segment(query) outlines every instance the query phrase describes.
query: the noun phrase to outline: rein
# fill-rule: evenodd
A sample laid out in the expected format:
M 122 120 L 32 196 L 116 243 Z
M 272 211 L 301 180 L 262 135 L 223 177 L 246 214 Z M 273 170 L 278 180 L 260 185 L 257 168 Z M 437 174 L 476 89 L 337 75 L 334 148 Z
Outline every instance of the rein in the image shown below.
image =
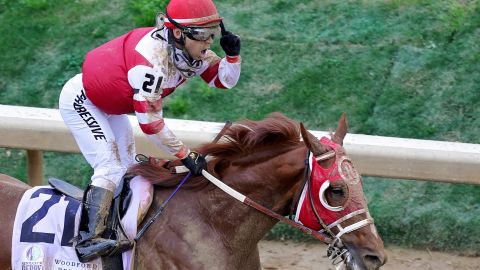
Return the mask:
M 285 223 L 301 231 L 305 234 L 310 235 L 327 244 L 331 243 L 333 239 L 322 232 L 315 231 L 303 225 L 281 215 L 263 206 L 244 195 L 235 190 L 216 178 L 205 170 L 202 170 L 202 175 L 213 184 L 228 194 L 244 204 L 256 209 L 261 212 L 269 216 Z M 142 228 L 138 233 L 135 240 L 139 240 L 145 232 L 163 211 L 167 204 L 189 177 L 190 172 L 181 182 L 165 202 L 157 210 L 154 215 Z M 232 124 L 233 122 L 227 121 L 225 125 L 212 142 L 217 142 L 222 137 Z M 309 173 L 308 160 L 307 158 L 305 161 L 305 175 L 304 186 L 307 181 Z
M 231 196 L 244 204 L 254 208 L 263 213 L 267 215 L 285 223 L 293 227 L 298 229 L 304 233 L 310 235 L 327 244 L 329 244 L 333 241 L 330 237 L 326 236 L 322 233 L 311 229 L 303 225 L 281 215 L 263 206 L 244 195 L 235 190 L 224 183 L 203 169 L 202 175 L 213 184 Z
M 144 224 L 140 230 L 138 232 L 135 238 L 135 241 L 138 241 L 143 235 L 149 227 L 153 224 L 163 211 L 166 207 L 169 202 L 179 190 L 181 187 L 191 175 L 190 171 L 184 178 L 177 186 L 176 188 L 170 195 L 160 206 L 156 211 L 154 215 L 150 218 L 148 222 Z

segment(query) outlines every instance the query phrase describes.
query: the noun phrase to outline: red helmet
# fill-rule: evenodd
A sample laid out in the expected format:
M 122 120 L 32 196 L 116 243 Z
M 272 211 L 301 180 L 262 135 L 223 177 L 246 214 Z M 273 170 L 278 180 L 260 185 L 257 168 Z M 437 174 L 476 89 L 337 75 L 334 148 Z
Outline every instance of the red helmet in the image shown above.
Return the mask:
M 217 22 L 221 21 L 223 18 L 219 16 L 216 8 L 212 0 L 171 0 L 167 6 L 166 11 L 167 15 L 173 20 L 179 24 L 183 26 L 200 26 Z M 176 27 L 171 23 L 167 17 L 165 19 L 165 27 L 172 29 Z

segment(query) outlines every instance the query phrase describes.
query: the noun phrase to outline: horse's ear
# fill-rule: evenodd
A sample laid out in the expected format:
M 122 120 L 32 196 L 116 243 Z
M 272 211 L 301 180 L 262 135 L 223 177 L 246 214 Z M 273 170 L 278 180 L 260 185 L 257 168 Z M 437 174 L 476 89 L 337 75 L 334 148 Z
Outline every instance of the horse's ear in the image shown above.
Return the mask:
M 329 149 L 319 142 L 319 140 L 304 127 L 303 123 L 300 123 L 300 129 L 303 140 L 308 149 L 316 156 L 323 154 L 329 150 Z
M 338 123 L 337 129 L 332 137 L 332 141 L 340 145 L 343 145 L 343 141 L 346 135 L 348 129 L 348 125 L 346 113 L 344 112 L 341 117 Z

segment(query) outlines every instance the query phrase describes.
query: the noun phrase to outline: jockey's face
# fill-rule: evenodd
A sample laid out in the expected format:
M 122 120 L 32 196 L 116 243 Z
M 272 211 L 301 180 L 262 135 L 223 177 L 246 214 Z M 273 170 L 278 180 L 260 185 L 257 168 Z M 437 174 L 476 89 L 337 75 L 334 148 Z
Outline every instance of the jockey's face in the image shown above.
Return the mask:
M 213 42 L 213 36 L 212 36 L 205 40 L 203 40 L 205 41 L 192 39 L 187 36 L 185 36 L 185 49 L 191 57 L 195 60 L 201 60 L 205 59 L 207 51 L 210 47 Z M 176 28 L 173 31 L 175 38 L 179 39 L 182 35 L 182 31 L 181 30 Z

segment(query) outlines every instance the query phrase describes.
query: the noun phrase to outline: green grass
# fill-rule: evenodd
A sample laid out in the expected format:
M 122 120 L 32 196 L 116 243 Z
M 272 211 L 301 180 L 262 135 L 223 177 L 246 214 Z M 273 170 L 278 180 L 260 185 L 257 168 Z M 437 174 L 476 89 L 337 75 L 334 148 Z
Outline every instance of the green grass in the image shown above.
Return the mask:
M 422 247 L 434 250 L 458 250 L 471 255 L 480 255 L 478 247 L 480 243 L 480 230 L 474 226 L 480 221 L 480 190 L 478 186 L 457 184 L 422 182 L 415 182 L 408 180 L 397 180 L 373 178 L 365 178 L 364 183 L 370 210 L 375 219 L 376 225 L 385 242 L 399 244 L 409 247 Z
M 92 48 L 117 35 L 117 33 L 126 31 L 133 26 L 132 16 L 127 13 L 122 1 L 73 1 L 60 0 L 55 2 L 38 0 L 27 0 L 15 2 L 6 2 L 6 10 L 0 15 L 1 20 L 0 35 L 3 41 L 0 47 L 0 89 L 0 102 L 4 103 L 40 107 L 58 107 L 58 94 L 65 82 L 80 70 L 84 55 Z
M 222 0 L 217 0 L 217 8 L 224 18 L 227 29 L 242 36 L 242 77 L 236 88 L 227 91 L 208 88 L 200 79 L 193 79 L 167 99 L 164 108 L 166 117 L 214 121 L 236 120 L 243 118 L 261 119 L 272 111 L 279 111 L 306 124 L 309 129 L 327 130 L 335 126 L 341 112 L 348 112 L 351 133 L 476 143 L 480 143 L 480 38 L 480 1 L 412 0 L 323 1 L 313 0 Z M 59 93 L 64 83 L 80 70 L 84 54 L 93 48 L 137 26 L 152 25 L 154 14 L 164 8 L 166 0 L 65 1 L 26 0 L 16 1 L 0 0 L 0 104 L 56 108 Z M 383 179 L 366 177 L 365 192 L 379 231 L 387 244 L 476 253 L 480 250 L 480 186 Z M 79 154 L 45 153 L 45 175 L 63 178 L 80 185 L 85 185 L 92 171 Z M 21 179 L 26 179 L 24 150 L 0 149 L 0 171 Z M 305 239 L 297 233 L 279 224 L 268 237 Z M 223 55 L 217 43 L 212 49 Z

